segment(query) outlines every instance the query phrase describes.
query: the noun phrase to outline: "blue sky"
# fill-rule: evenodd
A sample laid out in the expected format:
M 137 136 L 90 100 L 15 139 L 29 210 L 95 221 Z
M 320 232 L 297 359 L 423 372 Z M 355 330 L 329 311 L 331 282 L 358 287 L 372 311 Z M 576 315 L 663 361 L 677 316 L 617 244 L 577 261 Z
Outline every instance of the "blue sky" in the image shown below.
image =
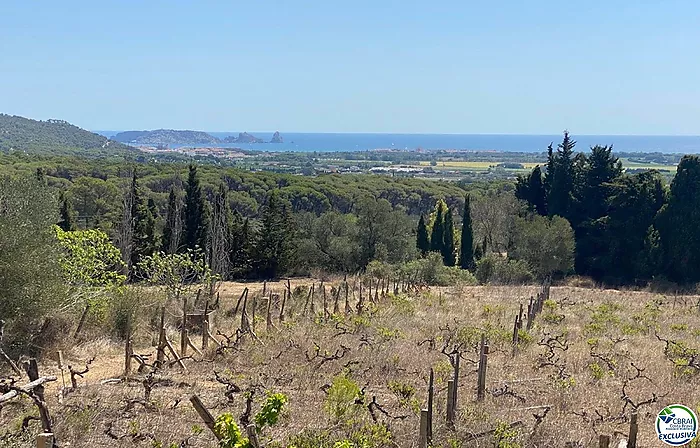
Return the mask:
M 62 118 L 89 129 L 108 130 L 170 128 L 218 131 L 381 132 L 420 133 L 505 133 L 556 134 L 566 128 L 577 134 L 700 135 L 700 5 L 695 1 L 619 0 L 575 2 L 539 0 L 503 0 L 499 2 L 382 0 L 328 1 L 81 1 L 37 2 L 5 0 L 0 8 L 0 112 L 39 118 Z

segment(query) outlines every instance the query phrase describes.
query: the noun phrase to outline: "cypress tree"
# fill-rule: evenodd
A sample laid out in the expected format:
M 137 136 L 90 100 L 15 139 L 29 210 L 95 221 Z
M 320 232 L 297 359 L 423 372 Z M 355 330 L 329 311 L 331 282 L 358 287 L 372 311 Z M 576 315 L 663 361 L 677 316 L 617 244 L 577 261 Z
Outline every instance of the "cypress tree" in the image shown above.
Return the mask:
M 262 212 L 260 232 L 255 249 L 255 266 L 257 270 L 257 275 L 263 278 L 275 278 L 279 275 L 288 271 L 293 266 L 295 230 L 290 212 L 291 205 L 281 197 L 278 190 L 272 191 Z
M 453 219 L 451 209 L 447 208 L 444 219 L 443 242 L 443 246 L 441 251 L 444 263 L 447 266 L 455 266 L 456 262 L 455 255 L 454 230 Z
M 430 240 L 430 250 L 442 253 L 443 249 L 444 241 L 444 210 L 446 206 L 443 200 L 439 200 L 436 204 L 435 221 L 434 219 Z
M 473 229 L 470 208 L 470 198 L 468 194 L 465 198 L 464 212 L 462 219 L 461 241 L 460 246 L 460 267 L 463 269 L 468 269 L 470 270 L 474 268 L 474 260 L 475 256 L 474 251 L 474 246 Z
M 171 187 L 168 202 L 167 213 L 163 231 L 163 239 L 161 249 L 165 253 L 170 254 L 178 252 L 181 244 L 182 224 L 182 208 L 180 199 L 174 187 Z
M 546 178 L 547 190 L 547 207 L 549 216 L 557 215 L 569 219 L 571 216 L 574 188 L 574 179 L 575 173 L 573 152 L 576 142 L 572 139 L 567 131 L 565 131 L 563 141 L 558 146 L 556 153 L 553 152 L 551 145 L 548 149 L 548 162 Z
M 423 257 L 430 251 L 430 242 L 427 228 L 423 214 L 421 214 L 418 224 L 417 231 L 417 238 L 416 247 L 420 252 Z
M 198 248 L 205 250 L 207 246 L 207 235 L 209 223 L 208 209 L 201 186 L 196 166 L 191 164 L 189 167 L 188 179 L 186 187 L 186 194 L 184 214 L 184 244 L 185 248 L 192 249 Z
M 156 233 L 156 219 L 157 211 L 154 201 L 151 199 L 145 202 L 138 185 L 138 180 L 137 175 L 135 171 L 132 177 L 131 190 L 130 194 L 132 199 L 131 204 L 131 215 L 133 228 L 129 266 L 133 268 L 142 258 L 153 254 L 157 248 Z
M 75 213 L 73 209 L 70 201 L 63 190 L 59 193 L 60 213 L 60 220 L 58 224 L 61 229 L 65 231 L 71 231 L 76 229 L 75 217 Z

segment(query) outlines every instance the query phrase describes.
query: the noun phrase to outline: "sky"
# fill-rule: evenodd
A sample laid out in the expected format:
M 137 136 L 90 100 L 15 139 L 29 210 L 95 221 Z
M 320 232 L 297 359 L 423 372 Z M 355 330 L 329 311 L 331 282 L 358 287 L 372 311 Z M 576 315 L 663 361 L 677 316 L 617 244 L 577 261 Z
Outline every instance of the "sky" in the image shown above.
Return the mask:
M 90 130 L 115 130 L 163 128 L 232 131 L 557 134 L 566 128 L 576 134 L 700 135 L 700 3 L 694 0 L 590 0 L 583 2 L 536 0 L 503 0 L 496 2 L 457 0 L 249 1 L 147 1 L 137 0 L 36 2 L 2 0 L 0 7 L 0 112 L 40 119 L 61 118 Z

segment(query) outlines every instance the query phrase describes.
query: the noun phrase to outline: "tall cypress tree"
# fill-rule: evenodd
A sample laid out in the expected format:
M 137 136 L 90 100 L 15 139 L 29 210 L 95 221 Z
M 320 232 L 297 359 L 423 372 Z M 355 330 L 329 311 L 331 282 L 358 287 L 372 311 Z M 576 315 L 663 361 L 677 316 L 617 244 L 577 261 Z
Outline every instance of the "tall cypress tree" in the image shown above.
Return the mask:
M 453 218 L 451 209 L 448 207 L 445 213 L 443 235 L 443 245 L 441 253 L 442 253 L 443 261 L 446 266 L 455 266 L 456 262 L 455 255 L 454 230 Z
M 163 230 L 163 237 L 161 249 L 164 253 L 170 254 L 178 252 L 180 246 L 182 229 L 182 208 L 180 199 L 174 187 L 171 187 L 168 200 L 167 212 Z
M 417 238 L 416 247 L 420 252 L 423 257 L 430 251 L 430 242 L 427 228 L 423 214 L 421 214 L 418 224 L 417 231 Z
M 135 171 L 132 176 L 132 180 L 129 194 L 131 198 L 131 224 L 132 228 L 131 237 L 131 244 L 129 258 L 129 272 L 131 272 L 131 267 L 135 266 L 142 258 L 153 254 L 157 247 L 156 234 L 156 218 L 157 212 L 155 204 L 152 198 L 145 202 L 138 184 L 138 178 Z
M 207 246 L 207 235 L 209 223 L 208 209 L 201 186 L 196 166 L 191 164 L 189 167 L 188 179 L 186 187 L 186 193 L 184 215 L 184 244 L 185 248 L 192 249 L 198 247 L 204 251 Z
M 295 233 L 294 225 L 290 210 L 291 205 L 281 197 L 278 190 L 273 190 L 264 206 L 261 218 L 261 227 L 255 250 L 255 266 L 257 270 L 257 274 L 263 278 L 274 278 L 283 273 L 287 272 L 293 266 Z
M 430 250 L 442 253 L 444 242 L 444 215 L 446 207 L 444 201 L 440 200 L 436 203 L 435 220 L 434 218 L 430 240 Z
M 563 141 L 558 146 L 556 153 L 552 151 L 551 144 L 548 150 L 548 161 L 546 178 L 547 192 L 547 208 L 549 216 L 557 215 L 569 219 L 571 217 L 574 189 L 574 179 L 575 173 L 573 152 L 576 142 L 572 139 L 567 131 L 565 131 Z
M 470 197 L 468 194 L 465 198 L 464 212 L 462 219 L 462 224 L 460 248 L 460 267 L 463 269 L 468 269 L 470 270 L 474 268 L 474 260 L 475 256 L 474 251 L 474 245 L 473 230 L 470 207 Z
M 63 190 L 59 193 L 60 213 L 60 220 L 58 224 L 61 229 L 65 231 L 71 231 L 76 229 L 75 214 L 70 201 Z

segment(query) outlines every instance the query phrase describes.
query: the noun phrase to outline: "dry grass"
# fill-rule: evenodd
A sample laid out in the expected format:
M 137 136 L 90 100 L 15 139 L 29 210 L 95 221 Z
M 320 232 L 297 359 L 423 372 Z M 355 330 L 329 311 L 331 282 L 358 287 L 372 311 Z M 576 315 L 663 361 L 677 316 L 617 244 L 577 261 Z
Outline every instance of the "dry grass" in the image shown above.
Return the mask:
M 289 440 L 304 431 L 327 432 L 337 438 L 356 432 L 364 425 L 373 423 L 366 406 L 374 398 L 393 419 L 377 412 L 379 422 L 389 424 L 395 447 L 417 446 L 418 408 L 425 406 L 427 378 L 430 367 L 436 371 L 435 446 L 495 446 L 492 436 L 465 443 L 470 434 L 493 429 L 499 421 L 524 423 L 514 441 L 524 447 L 563 447 L 566 441 L 576 441 L 590 447 L 599 433 L 626 433 L 631 409 L 642 402 L 653 401 L 639 407 L 640 447 L 658 446 L 653 427 L 655 415 L 665 405 L 676 402 L 700 408 L 700 390 L 694 369 L 675 366 L 664 353 L 665 344 L 654 335 L 685 343 L 689 348 L 700 349 L 700 316 L 697 296 L 669 297 L 652 293 L 567 287 L 552 288 L 550 301 L 514 358 L 510 342 L 513 320 L 520 303 L 536 293 L 537 287 L 463 287 L 441 288 L 410 296 L 388 297 L 361 317 L 353 315 L 330 319 L 302 317 L 303 299 L 297 296 L 290 310 L 295 316 L 268 333 L 263 319 L 256 322 L 259 344 L 249 341 L 220 357 L 208 352 L 208 362 L 187 361 L 187 373 L 173 367 L 160 374 L 169 383 L 155 388 L 146 407 L 142 402 L 144 389 L 140 382 L 103 386 L 99 380 L 119 376 L 123 368 L 123 344 L 97 338 L 65 350 L 67 358 L 76 365 L 96 355 L 96 359 L 78 388 L 58 404 L 56 395 L 62 379 L 49 354 L 40 365 L 41 374 L 58 374 L 60 379 L 46 390 L 56 434 L 65 447 L 170 446 L 210 447 L 217 445 L 209 431 L 192 431 L 202 424 L 188 400 L 192 393 L 198 394 L 214 415 L 231 411 L 236 418 L 243 412 L 245 401 L 242 393 L 233 394 L 230 402 L 224 394 L 226 387 L 215 380 L 213 370 L 219 371 L 243 389 L 255 384 L 263 391 L 283 392 L 290 398 L 281 423 L 263 433 L 266 446 L 286 446 Z M 336 376 L 345 374 L 364 389 L 364 405 L 354 405 L 352 421 L 334 421 L 325 408 L 328 388 Z M 464 344 L 455 432 L 444 426 L 446 383 L 452 369 L 441 349 L 450 336 Z M 225 317 L 245 286 L 259 291 L 261 284 L 226 283 L 221 289 L 222 306 L 216 317 L 216 329 L 231 335 L 240 319 Z M 482 332 L 489 334 L 491 345 L 485 403 L 475 403 L 477 342 Z M 24 414 L 35 412 L 26 399 L 0 409 L 0 427 L 13 432 Z M 143 311 L 136 353 L 154 353 L 151 343 L 155 336 L 148 324 L 152 311 Z M 553 365 L 545 365 L 543 356 L 548 350 L 541 340 L 558 335 L 568 349 L 554 349 Z M 541 414 L 544 409 L 524 409 L 536 406 L 550 406 L 547 416 L 538 425 L 533 414 Z M 408 392 L 404 401 L 395 394 L 398 385 Z M 32 446 L 18 442 L 0 442 L 0 446 Z M 264 397 L 261 391 L 256 396 L 254 413 Z M 168 330 L 172 341 L 178 341 L 175 327 Z M 345 353 L 339 359 L 324 361 L 324 357 Z M 283 284 L 269 284 L 276 292 L 282 292 Z M 109 425 L 119 441 L 105 434 Z M 292 285 L 311 283 L 306 278 Z M 173 324 L 178 309 L 172 308 Z M 322 309 L 317 296 L 316 311 Z

